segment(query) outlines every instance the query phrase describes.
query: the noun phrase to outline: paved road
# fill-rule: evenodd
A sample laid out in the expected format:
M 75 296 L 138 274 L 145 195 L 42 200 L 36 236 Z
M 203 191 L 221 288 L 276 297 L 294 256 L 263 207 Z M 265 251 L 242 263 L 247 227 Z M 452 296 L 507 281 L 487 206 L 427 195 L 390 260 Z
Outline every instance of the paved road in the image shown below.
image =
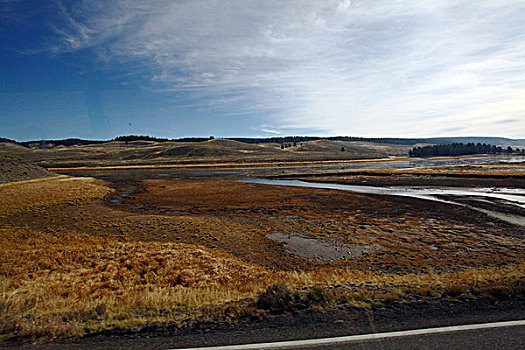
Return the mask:
M 282 349 L 391 349 L 450 349 L 454 348 L 469 349 L 525 349 L 525 320 L 516 321 L 491 323 L 410 330 L 340 337 L 268 343 L 192 348 L 186 348 L 181 350 L 231 350 Z
M 387 337 L 383 337 L 381 333 L 376 333 L 378 339 L 370 339 L 366 336 L 359 336 L 347 342 L 343 342 L 336 338 L 336 342 L 317 345 L 308 342 L 303 346 L 284 341 L 283 346 L 267 346 L 272 344 L 257 346 L 252 345 L 238 346 L 212 347 L 216 350 L 251 349 L 294 349 L 333 350 L 337 349 L 360 350 L 385 350 L 426 349 L 430 350 L 445 349 L 469 349 L 490 350 L 494 349 L 517 350 L 525 349 L 525 321 L 521 321 L 520 325 L 506 325 L 490 328 L 449 331 L 437 329 L 437 333 L 400 335 L 394 333 L 411 333 L 406 331 L 387 333 Z M 71 349 L 87 348 L 92 349 L 168 349 L 172 341 L 169 337 L 148 339 L 128 339 L 124 342 L 116 340 L 92 343 L 43 345 L 44 348 Z M 434 327 L 430 332 L 436 331 Z M 26 345 L 19 348 L 27 348 Z M 391 337 L 392 333 L 396 336 Z
M 308 347 L 308 349 L 331 350 L 339 349 L 356 350 L 386 350 L 384 349 L 393 350 L 420 349 L 431 350 L 453 349 L 471 350 L 492 350 L 496 349 L 507 350 L 520 350 L 525 349 L 525 326 L 520 326 L 501 329 L 480 330 L 460 332 L 444 334 L 435 334 L 415 336 L 411 336 L 400 338 L 393 338 L 371 341 L 363 341 L 346 344 L 340 344 L 329 346 L 324 346 Z

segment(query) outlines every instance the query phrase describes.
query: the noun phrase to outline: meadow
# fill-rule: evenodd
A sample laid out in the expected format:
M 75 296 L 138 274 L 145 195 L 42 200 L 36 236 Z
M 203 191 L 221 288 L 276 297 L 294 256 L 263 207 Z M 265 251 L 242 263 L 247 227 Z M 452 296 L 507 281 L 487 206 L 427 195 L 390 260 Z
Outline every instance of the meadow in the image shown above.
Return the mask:
M 0 247 L 0 334 L 4 340 L 13 338 L 39 341 L 78 336 L 109 329 L 135 329 L 152 324 L 184 327 L 191 323 L 215 320 L 232 323 L 245 316 L 305 307 L 316 309 L 331 307 L 368 307 L 395 300 L 455 299 L 463 296 L 496 298 L 524 292 L 525 265 L 522 261 L 524 247 L 520 238 L 499 229 L 481 230 L 479 221 L 452 228 L 440 220 L 427 218 L 423 220 L 407 215 L 397 224 L 377 213 L 367 216 L 360 209 L 371 198 L 320 190 L 312 194 L 300 189 L 271 188 L 252 184 L 228 185 L 220 181 L 148 181 L 137 184 L 136 190 L 118 204 L 110 202 L 121 189 L 97 179 L 60 177 L 0 185 Z M 310 228 L 311 237 L 335 237 L 358 244 L 365 244 L 372 236 L 383 248 L 360 258 L 337 261 L 318 261 L 292 255 L 280 244 L 265 238 L 272 230 L 291 231 Z M 265 308 L 257 304 L 257 298 L 271 286 L 284 282 L 293 297 L 286 306 Z M 404 203 L 405 210 L 412 210 L 412 204 Z M 343 236 L 342 227 L 353 235 Z M 325 208 L 319 211 L 319 203 L 325 203 Z M 376 199 L 386 206 L 388 200 Z

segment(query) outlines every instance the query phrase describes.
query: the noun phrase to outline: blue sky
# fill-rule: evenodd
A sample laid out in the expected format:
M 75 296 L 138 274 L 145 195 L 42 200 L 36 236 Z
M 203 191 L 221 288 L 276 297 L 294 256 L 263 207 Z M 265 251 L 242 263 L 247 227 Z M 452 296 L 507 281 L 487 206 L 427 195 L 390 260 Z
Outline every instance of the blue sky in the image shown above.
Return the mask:
M 276 1 L 225 0 L 219 1 L 143 1 L 125 0 L 103 1 L 54 1 L 0 0 L 0 136 L 20 140 L 74 137 L 104 139 L 125 134 L 144 134 L 163 137 L 208 136 L 343 135 L 384 137 L 489 136 L 525 138 L 525 1 L 351 1 L 346 0 Z

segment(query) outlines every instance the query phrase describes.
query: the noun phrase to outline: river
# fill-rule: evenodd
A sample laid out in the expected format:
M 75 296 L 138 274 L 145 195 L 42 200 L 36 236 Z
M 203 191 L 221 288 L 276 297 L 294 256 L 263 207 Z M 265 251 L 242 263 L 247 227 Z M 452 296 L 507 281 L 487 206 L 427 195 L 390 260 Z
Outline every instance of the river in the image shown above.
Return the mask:
M 479 211 L 498 219 L 503 220 L 516 225 L 525 226 L 525 217 L 521 214 L 525 212 L 525 189 L 509 188 L 439 188 L 385 187 L 381 187 L 350 185 L 331 183 L 323 183 L 309 182 L 297 180 L 273 180 L 256 178 L 258 179 L 252 179 L 238 180 L 241 182 L 255 183 L 267 185 L 303 187 L 347 191 L 357 193 L 397 196 L 409 197 L 445 203 L 453 205 L 466 206 L 474 210 Z M 498 209 L 501 205 L 516 207 L 516 213 L 510 214 L 506 211 Z M 490 202 L 493 206 L 492 210 L 485 209 L 486 205 L 482 206 L 477 206 L 475 201 Z M 465 204 L 453 199 L 461 197 L 468 197 L 475 200 Z

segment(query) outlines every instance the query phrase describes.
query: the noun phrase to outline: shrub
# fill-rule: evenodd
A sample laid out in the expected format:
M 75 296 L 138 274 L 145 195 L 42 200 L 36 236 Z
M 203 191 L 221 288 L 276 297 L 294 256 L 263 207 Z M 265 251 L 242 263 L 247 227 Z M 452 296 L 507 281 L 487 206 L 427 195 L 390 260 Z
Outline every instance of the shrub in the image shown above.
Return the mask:
M 267 310 L 275 314 L 278 314 L 294 310 L 296 307 L 294 297 L 288 288 L 284 283 L 278 283 L 268 287 L 266 291 L 260 294 L 259 295 L 257 301 L 257 307 L 261 309 Z
M 320 287 L 313 286 L 310 290 L 308 294 L 308 299 L 310 303 L 311 307 L 312 305 L 319 306 L 325 306 L 329 304 L 332 300 L 333 299 L 331 294 L 327 291 Z
M 514 294 L 513 290 L 509 287 L 507 286 L 501 285 L 499 286 L 495 286 L 488 288 L 485 290 L 485 294 L 490 297 L 496 299 L 504 299 Z

